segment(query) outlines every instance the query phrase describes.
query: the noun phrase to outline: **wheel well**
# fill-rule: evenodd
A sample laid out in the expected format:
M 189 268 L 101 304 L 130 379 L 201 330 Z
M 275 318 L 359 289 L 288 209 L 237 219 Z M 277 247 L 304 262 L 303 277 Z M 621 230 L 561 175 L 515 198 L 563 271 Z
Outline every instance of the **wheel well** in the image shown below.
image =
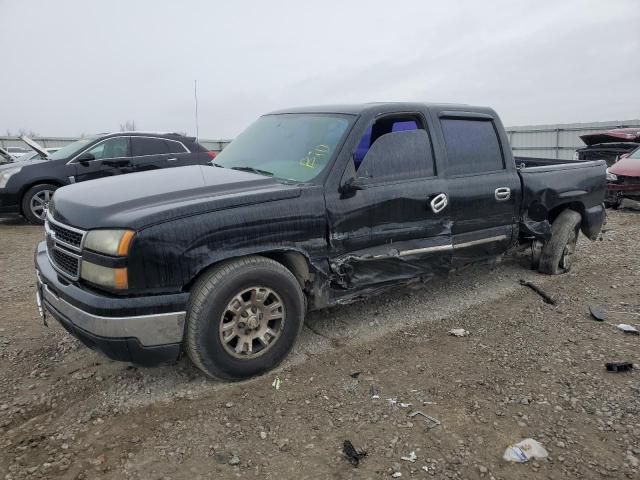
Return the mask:
M 579 213 L 584 218 L 584 205 L 578 202 L 569 202 L 571 203 L 566 203 L 558 206 L 554 208 L 548 212 L 548 220 L 551 224 L 559 216 L 561 212 L 567 209 L 573 210 Z
M 203 268 L 185 285 L 184 290 L 187 291 L 191 289 L 191 287 L 204 272 L 223 263 L 248 256 L 262 256 L 276 261 L 281 264 L 291 272 L 299 282 L 300 286 L 304 289 L 307 282 L 312 280 L 313 275 L 310 269 L 309 264 L 305 256 L 299 252 L 287 251 L 269 251 L 267 252 L 258 252 L 254 254 L 227 258 L 213 263 Z
M 21 190 L 19 196 L 19 203 L 20 213 L 23 214 L 22 208 L 23 198 L 26 192 L 31 188 L 37 185 L 46 184 L 54 185 L 58 187 L 65 186 L 60 182 L 53 179 L 43 179 L 45 180 L 40 180 L 32 182 L 24 186 Z

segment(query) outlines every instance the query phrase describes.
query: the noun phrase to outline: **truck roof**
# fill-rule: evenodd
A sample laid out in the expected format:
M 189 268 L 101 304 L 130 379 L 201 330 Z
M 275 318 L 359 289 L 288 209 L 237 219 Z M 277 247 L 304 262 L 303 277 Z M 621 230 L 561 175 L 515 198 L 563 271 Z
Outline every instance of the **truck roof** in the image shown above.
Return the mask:
M 409 111 L 416 110 L 421 110 L 425 108 L 436 110 L 463 111 L 489 114 L 493 116 L 495 113 L 490 107 L 474 106 L 463 104 L 435 103 L 419 102 L 371 102 L 373 103 L 351 104 L 346 104 L 296 107 L 269 112 L 267 115 L 273 114 L 296 113 L 332 113 L 358 115 L 373 112 L 378 112 L 382 113 L 403 110 Z

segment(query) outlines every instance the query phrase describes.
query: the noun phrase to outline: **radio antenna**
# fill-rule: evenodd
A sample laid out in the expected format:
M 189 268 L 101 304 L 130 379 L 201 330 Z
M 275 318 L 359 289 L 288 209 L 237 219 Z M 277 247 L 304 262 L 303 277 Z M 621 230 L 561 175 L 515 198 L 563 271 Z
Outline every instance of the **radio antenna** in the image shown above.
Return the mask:
M 198 107 L 197 86 L 197 80 L 194 80 L 194 95 L 195 111 L 195 115 L 196 137 L 196 142 L 199 142 L 199 132 L 198 111 Z

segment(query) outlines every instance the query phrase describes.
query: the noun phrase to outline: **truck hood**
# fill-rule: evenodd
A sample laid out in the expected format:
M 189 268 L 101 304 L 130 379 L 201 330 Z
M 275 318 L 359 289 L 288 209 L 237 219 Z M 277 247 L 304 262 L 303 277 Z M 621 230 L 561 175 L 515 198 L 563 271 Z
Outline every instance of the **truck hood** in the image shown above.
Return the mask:
M 218 210 L 300 196 L 300 187 L 280 183 L 271 178 L 256 174 L 209 166 L 188 166 L 122 175 L 70 185 L 57 190 L 49 207 L 55 219 L 67 224 L 83 229 L 106 228 L 112 227 L 140 229 L 144 227 L 182 217 L 201 214 Z
M 623 158 L 609 168 L 609 172 L 617 175 L 635 177 L 640 177 L 640 158 Z

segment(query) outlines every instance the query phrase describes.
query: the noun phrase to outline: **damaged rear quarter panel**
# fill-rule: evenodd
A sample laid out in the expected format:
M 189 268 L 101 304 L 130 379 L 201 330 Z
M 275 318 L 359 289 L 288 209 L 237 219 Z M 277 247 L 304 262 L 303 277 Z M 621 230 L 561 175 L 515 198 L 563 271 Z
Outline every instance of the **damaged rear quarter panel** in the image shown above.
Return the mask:
M 605 170 L 607 165 L 604 161 L 572 163 L 524 168 L 520 170 L 523 186 L 523 216 L 530 221 L 538 222 L 546 220 L 554 220 L 548 216 L 565 206 L 574 209 L 582 214 L 582 232 L 590 239 L 596 238 L 601 228 L 604 217 L 604 209 L 602 205 L 606 190 Z M 566 180 L 571 177 L 570 183 Z

